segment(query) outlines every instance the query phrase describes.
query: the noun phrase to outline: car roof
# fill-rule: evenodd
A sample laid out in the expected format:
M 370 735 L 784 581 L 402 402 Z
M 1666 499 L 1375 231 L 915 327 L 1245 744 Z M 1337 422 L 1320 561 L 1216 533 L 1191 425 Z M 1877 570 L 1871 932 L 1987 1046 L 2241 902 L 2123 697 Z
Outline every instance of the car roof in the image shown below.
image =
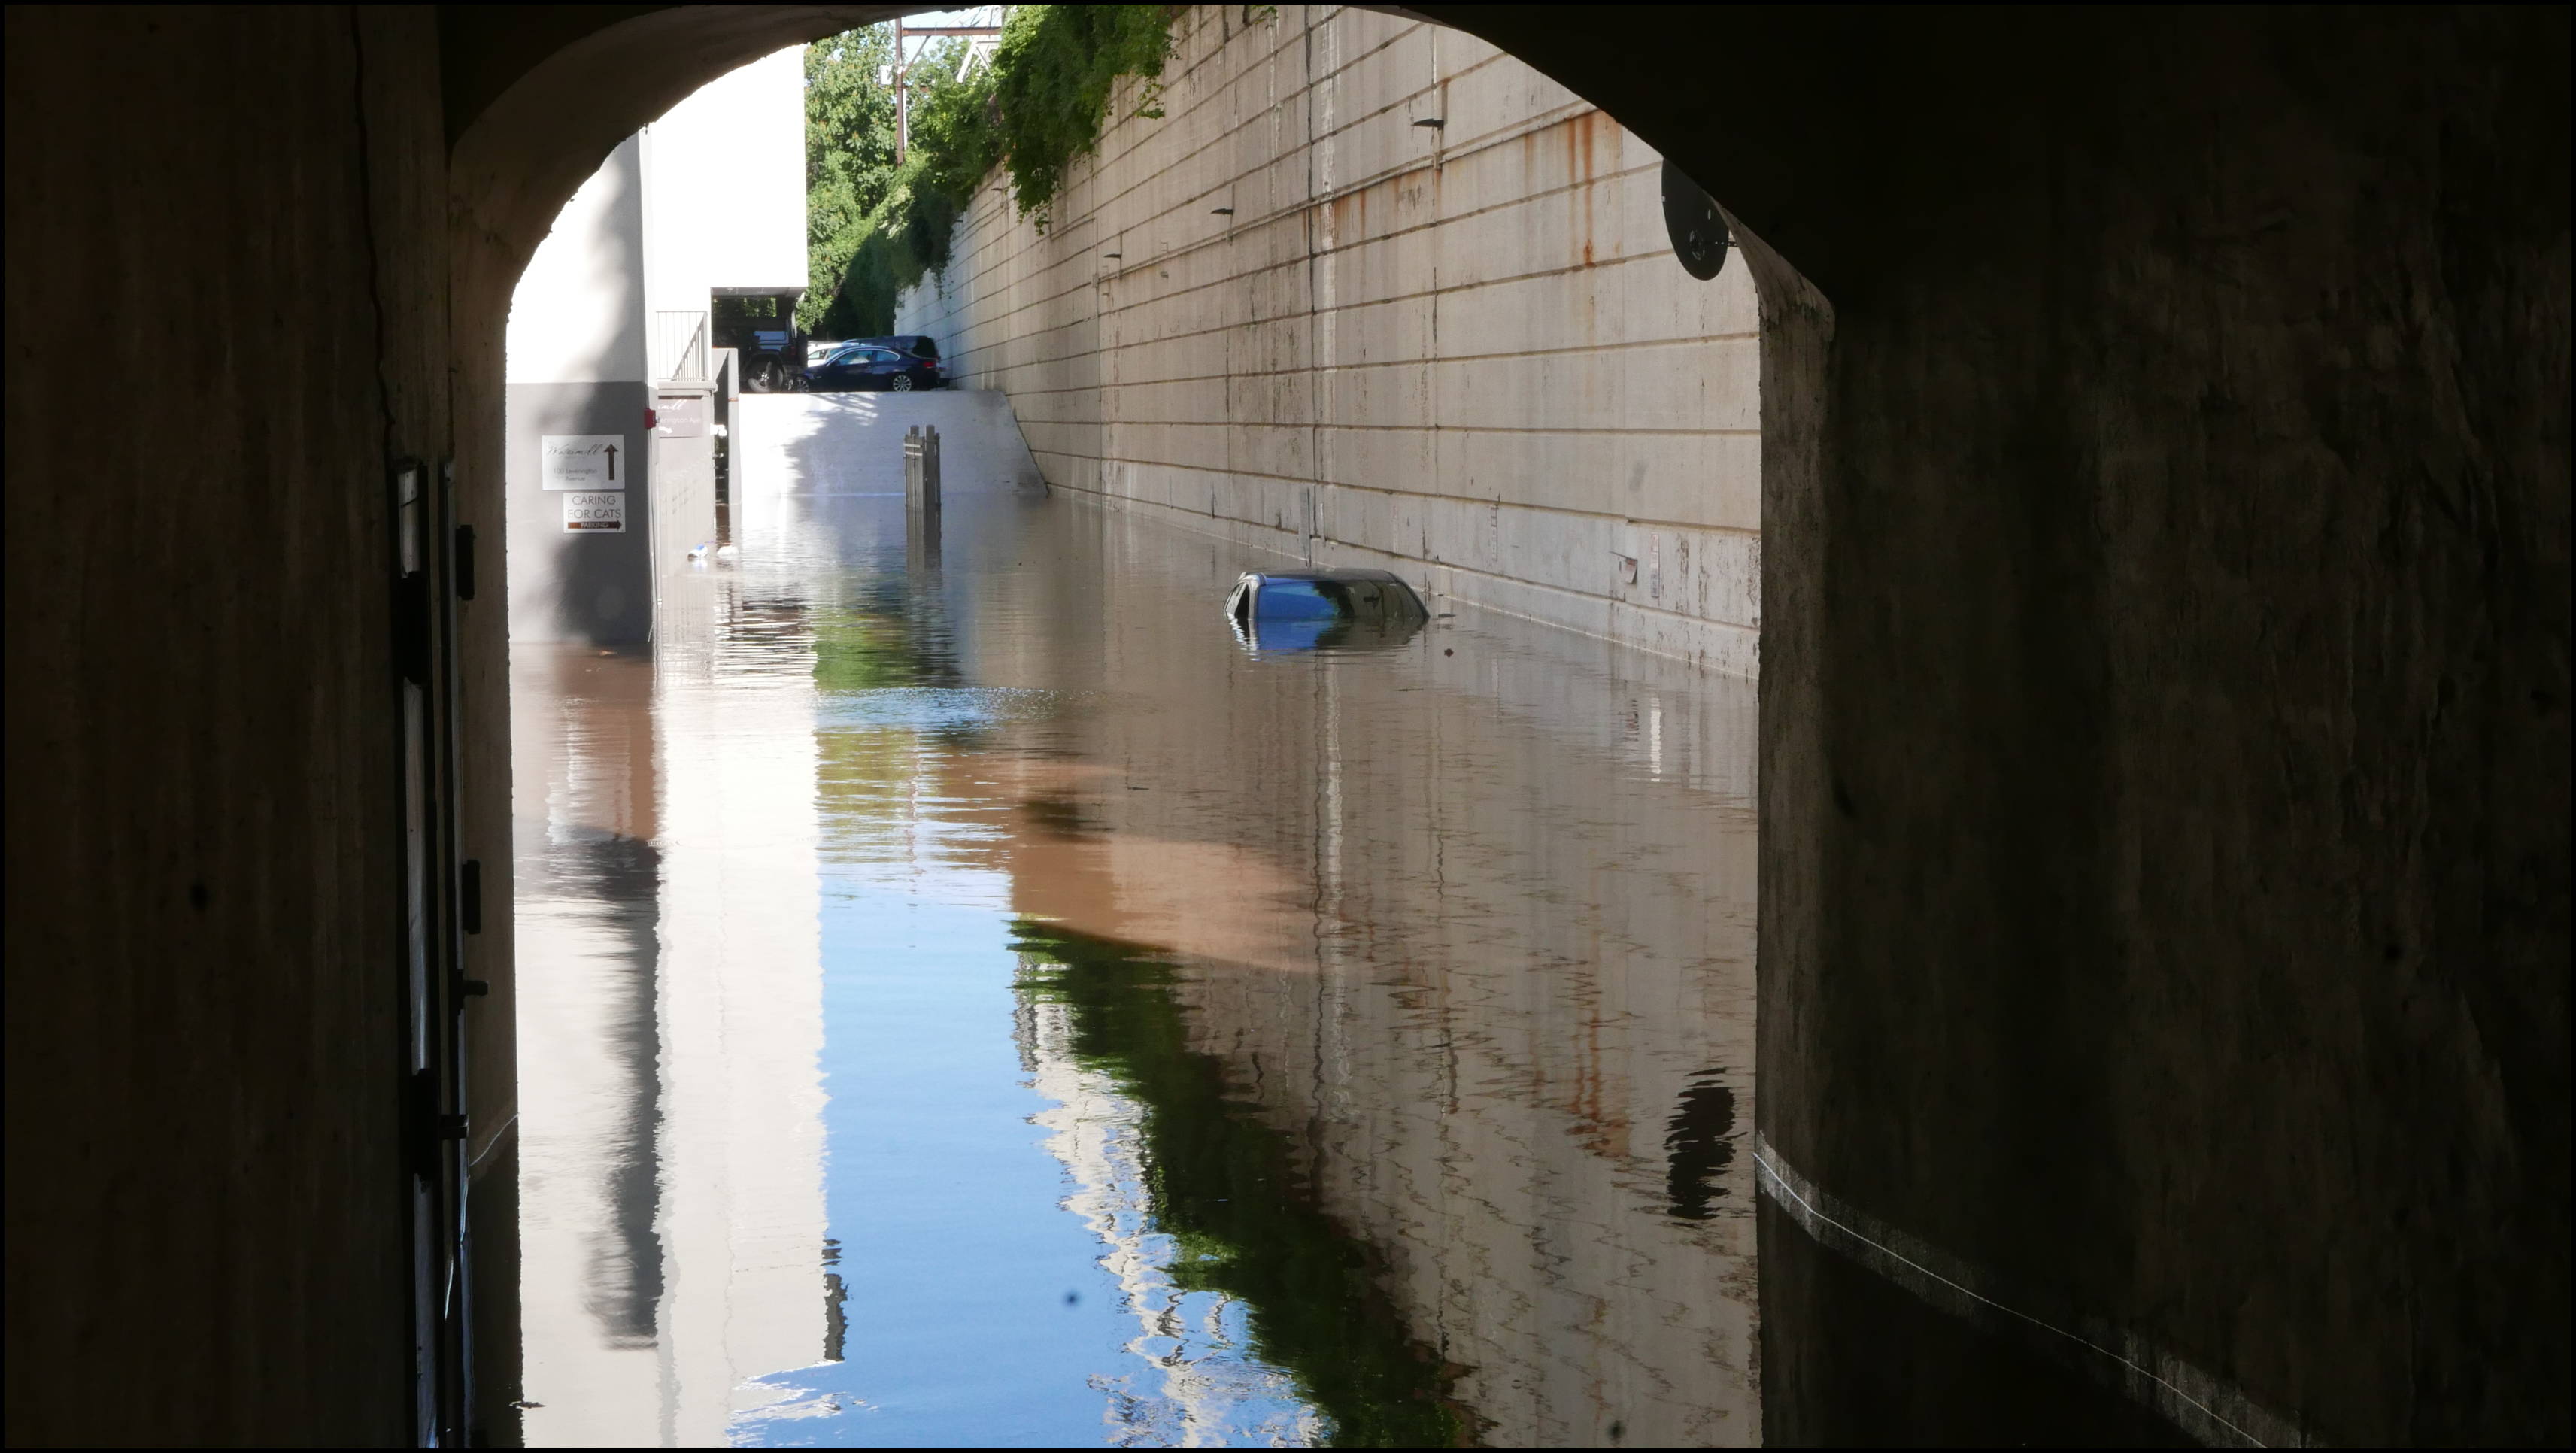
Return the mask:
M 1321 582 L 1337 581 L 1358 582 L 1400 582 L 1400 577 L 1387 570 L 1360 568 L 1341 568 L 1246 572 L 1244 578 L 1280 582 L 1298 581 Z

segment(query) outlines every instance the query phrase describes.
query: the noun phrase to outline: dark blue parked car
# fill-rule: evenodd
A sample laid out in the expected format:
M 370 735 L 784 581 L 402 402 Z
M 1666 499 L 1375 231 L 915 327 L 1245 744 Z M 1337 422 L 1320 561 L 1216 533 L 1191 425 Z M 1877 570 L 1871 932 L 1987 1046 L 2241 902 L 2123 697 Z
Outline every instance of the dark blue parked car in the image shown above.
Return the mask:
M 937 362 L 882 347 L 862 344 L 845 344 L 819 361 L 809 363 L 805 371 L 808 389 L 816 392 L 870 390 L 908 391 L 944 387 L 945 379 Z

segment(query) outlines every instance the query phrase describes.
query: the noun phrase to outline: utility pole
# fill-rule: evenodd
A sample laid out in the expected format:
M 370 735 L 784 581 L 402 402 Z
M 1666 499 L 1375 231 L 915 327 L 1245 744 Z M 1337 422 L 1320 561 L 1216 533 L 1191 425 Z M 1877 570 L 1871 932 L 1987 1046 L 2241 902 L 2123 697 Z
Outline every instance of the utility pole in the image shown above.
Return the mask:
M 998 24 L 989 26 L 930 26 L 908 27 L 900 17 L 893 21 L 895 49 L 894 78 L 898 115 L 897 161 L 900 166 L 908 157 L 909 137 L 909 62 L 905 54 L 905 41 L 908 36 L 999 36 L 1001 28 Z

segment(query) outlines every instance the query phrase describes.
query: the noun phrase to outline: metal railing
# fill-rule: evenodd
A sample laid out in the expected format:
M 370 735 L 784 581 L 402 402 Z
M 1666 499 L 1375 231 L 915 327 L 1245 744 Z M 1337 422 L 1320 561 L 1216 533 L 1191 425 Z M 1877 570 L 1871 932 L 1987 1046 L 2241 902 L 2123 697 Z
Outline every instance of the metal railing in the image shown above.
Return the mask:
M 704 310 L 662 310 L 653 314 L 651 365 L 655 382 L 705 382 L 708 377 L 708 312 Z

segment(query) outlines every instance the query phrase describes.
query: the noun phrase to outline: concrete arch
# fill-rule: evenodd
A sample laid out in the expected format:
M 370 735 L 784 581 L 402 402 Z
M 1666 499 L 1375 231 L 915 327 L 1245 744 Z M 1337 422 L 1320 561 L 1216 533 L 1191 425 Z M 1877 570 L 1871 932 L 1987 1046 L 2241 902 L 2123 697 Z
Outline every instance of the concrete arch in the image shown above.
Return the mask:
M 2290 1430 L 2346 1441 L 2564 1441 L 2567 1435 L 2569 50 L 2565 9 L 1950 12 L 1904 9 L 1418 6 L 1546 70 L 1686 167 L 1739 219 L 1765 291 L 1761 1133 L 1790 1176 L 1996 1290 L 2190 1362 Z M 15 1441 L 400 1441 L 400 1278 L 375 1188 L 396 1175 L 373 969 L 399 888 L 385 848 L 384 454 L 453 455 L 486 538 L 498 541 L 501 342 L 511 284 L 563 199 L 611 145 L 705 79 L 766 50 L 922 5 L 160 12 L 12 8 L 9 23 L 9 1436 Z M 1826 1277 L 1765 1283 L 1770 1438 L 1829 1442 L 1939 1424 L 1970 1391 L 1876 1383 L 1832 1354 L 1888 1306 Z M 508 862 L 506 643 L 498 610 L 467 615 L 466 852 Z M 480 955 L 478 1154 L 507 1167 L 508 914 Z M 178 428 L 144 429 L 99 377 L 153 377 Z M 138 670 L 126 642 L 181 641 L 167 665 Z M 65 338 L 84 340 L 78 374 L 46 365 Z

